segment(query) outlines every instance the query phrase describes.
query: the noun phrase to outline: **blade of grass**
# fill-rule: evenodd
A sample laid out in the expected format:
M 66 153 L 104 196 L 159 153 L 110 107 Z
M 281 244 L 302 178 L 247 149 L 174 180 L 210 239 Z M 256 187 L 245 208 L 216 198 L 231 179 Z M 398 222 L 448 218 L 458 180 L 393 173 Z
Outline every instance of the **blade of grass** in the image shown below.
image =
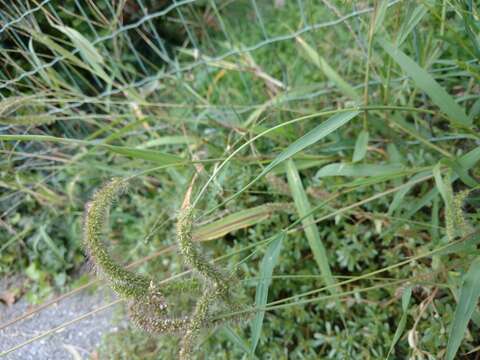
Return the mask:
M 251 181 L 236 193 L 225 200 L 221 205 L 222 205 L 234 199 L 245 191 L 261 178 L 271 171 L 271 170 L 284 161 L 290 158 L 299 152 L 319 141 L 350 121 L 360 113 L 359 111 L 345 111 L 334 115 L 288 146 L 287 148 L 274 158 L 274 160 L 267 165 L 258 176 Z M 200 196 L 208 184 L 208 182 L 202 189 L 197 198 Z M 231 154 L 227 159 L 232 158 Z
M 43 64 L 40 59 L 37 55 L 34 48 L 33 44 L 33 40 L 31 37 L 28 44 L 28 48 L 32 57 L 33 61 L 39 70 L 39 73 L 43 80 L 51 87 L 52 87 L 52 80 L 51 82 L 49 75 L 45 72 L 47 71 L 41 68 Z
M 316 173 L 315 178 L 319 178 L 333 176 L 340 176 L 363 177 L 369 177 L 389 175 L 402 172 L 406 170 L 404 166 L 400 164 L 387 164 L 383 165 L 379 164 L 359 164 L 339 163 L 327 164 Z
M 249 353 L 249 348 L 248 346 L 242 338 L 232 329 L 227 325 L 223 327 L 223 332 L 228 339 L 240 348 L 247 354 Z
M 347 112 L 337 114 L 331 117 L 300 138 L 290 145 L 273 160 L 257 177 L 254 182 L 265 175 L 278 164 L 290 158 L 297 153 L 312 145 L 347 123 L 359 114 L 358 110 L 357 111 Z
M 54 51 L 61 55 L 66 60 L 68 60 L 68 63 L 77 66 L 86 70 L 90 72 L 93 70 L 88 64 L 84 62 L 78 57 L 74 55 L 74 53 L 66 49 L 53 40 L 48 36 L 42 33 L 37 32 L 33 30 L 29 32 L 34 40 L 35 40 L 47 47 L 52 51 Z M 45 69 L 45 66 L 42 67 Z
M 102 147 L 112 152 L 136 159 L 140 159 L 156 163 L 162 165 L 167 165 L 185 163 L 191 163 L 189 161 L 174 155 L 153 150 L 130 148 L 131 147 L 109 145 L 100 143 L 103 140 L 90 141 L 68 138 L 63 138 L 45 135 L 0 135 L 0 141 L 33 141 L 50 142 L 67 144 L 95 146 Z
M 429 95 L 433 102 L 447 115 L 454 126 L 469 127 L 471 123 L 463 108 L 455 102 L 455 101 L 435 80 L 427 71 L 422 68 L 413 60 L 395 46 L 385 39 L 379 38 L 377 41 L 383 48 L 412 79 L 419 88 Z
M 369 139 L 369 132 L 366 130 L 362 130 L 356 140 L 353 156 L 352 161 L 355 162 L 362 161 L 365 156 L 367 152 L 367 150 Z
M 397 47 L 401 45 L 407 38 L 408 36 L 413 30 L 417 24 L 418 24 L 428 11 L 426 7 L 422 4 L 420 4 L 410 13 L 408 14 L 407 19 L 402 25 L 399 31 L 398 30 L 398 35 L 396 39 L 396 43 Z
M 472 188 L 476 186 L 477 186 L 478 182 L 474 178 L 469 175 L 468 170 L 463 167 L 457 159 L 453 160 L 449 159 L 445 159 L 444 162 L 445 163 L 453 170 L 463 183 Z
M 331 157 L 326 157 L 323 159 L 301 159 L 303 158 L 298 159 L 295 157 L 293 157 L 295 163 L 298 170 L 303 170 L 314 167 L 318 168 L 319 167 L 331 161 Z M 281 175 L 285 173 L 286 171 L 284 164 L 280 164 L 271 171 L 272 174 L 277 175 Z
M 396 193 L 393 198 L 391 203 L 390 204 L 387 214 L 390 216 L 404 203 L 404 199 L 408 192 L 412 189 L 413 185 L 404 188 Z M 415 180 L 424 176 L 426 176 L 424 172 L 417 174 L 411 180 Z
M 108 75 L 107 75 L 103 69 L 104 59 L 93 45 L 80 33 L 74 29 L 66 26 L 53 25 L 56 29 L 68 36 L 77 49 L 79 49 L 81 57 L 88 63 L 98 76 L 99 75 L 104 80 L 109 83 L 112 82 Z
M 393 351 L 395 346 L 404 330 L 406 324 L 408 313 L 408 308 L 410 301 L 412 293 L 412 287 L 407 287 L 404 291 L 402 297 L 402 310 L 403 312 L 400 320 L 396 330 L 388 353 L 386 359 L 389 360 L 390 356 Z
M 138 149 L 144 149 L 157 146 L 185 144 L 195 144 L 200 142 L 200 139 L 193 136 L 165 136 L 160 138 L 148 141 L 141 145 L 137 146 Z
M 284 211 L 289 209 L 289 204 L 281 203 L 270 203 L 248 209 L 239 211 L 209 224 L 202 226 L 195 231 L 193 237 L 196 239 L 204 241 L 216 239 L 236 230 L 237 230 L 252 226 L 267 219 L 276 211 Z
M 39 233 L 41 237 L 54 254 L 55 254 L 60 261 L 64 261 L 65 259 L 64 255 L 61 250 L 54 242 L 50 236 L 49 236 L 45 230 L 45 226 L 43 224 L 39 229 Z
M 113 152 L 119 154 L 136 159 L 144 160 L 155 163 L 159 165 L 177 164 L 186 161 L 180 157 L 174 155 L 153 150 L 141 149 L 132 148 L 123 146 L 99 145 Z
M 336 289 L 334 288 L 335 280 L 332 275 L 329 265 L 326 250 L 321 240 L 319 232 L 313 215 L 311 215 L 304 217 L 307 214 L 312 210 L 302 183 L 298 171 L 295 166 L 294 162 L 290 159 L 286 164 L 288 182 L 297 210 L 299 217 L 303 217 L 302 223 L 304 231 L 316 262 L 327 286 L 332 286 L 331 291 L 336 294 Z
M 381 31 L 383 23 L 384 23 L 385 17 L 388 7 L 388 1 L 386 0 L 381 0 L 376 13 L 374 25 L 374 30 L 373 28 L 374 34 L 375 34 Z
M 476 258 L 472 263 L 467 273 L 465 274 L 462 286 L 460 292 L 459 300 L 454 314 L 453 323 L 449 333 L 446 356 L 446 360 L 453 360 L 460 346 L 466 330 L 469 321 L 477 305 L 478 299 L 480 295 L 480 258 Z
M 255 308 L 263 308 L 266 306 L 268 298 L 268 290 L 271 283 L 271 278 L 281 250 L 283 240 L 285 236 L 284 231 L 278 235 L 276 239 L 271 242 L 261 262 L 259 271 L 260 279 L 257 284 L 255 300 Z M 253 357 L 260 338 L 265 312 L 266 311 L 260 311 L 256 313 L 251 325 L 251 346 L 249 352 L 251 357 Z

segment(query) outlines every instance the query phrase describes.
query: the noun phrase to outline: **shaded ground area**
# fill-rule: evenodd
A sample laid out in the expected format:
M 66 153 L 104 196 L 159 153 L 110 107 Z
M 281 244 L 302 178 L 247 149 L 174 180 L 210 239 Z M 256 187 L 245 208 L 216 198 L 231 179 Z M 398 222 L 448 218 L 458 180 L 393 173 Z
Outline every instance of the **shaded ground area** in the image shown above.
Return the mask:
M 71 325 L 65 329 L 27 345 L 3 358 L 11 360 L 16 359 L 28 360 L 33 359 L 76 359 L 75 355 L 79 354 L 82 359 L 89 359 L 92 352 L 99 345 L 102 335 L 111 332 L 117 331 L 119 326 L 117 321 L 113 322 L 115 307 L 105 310 Z M 93 293 L 83 292 L 75 295 L 43 310 L 29 318 L 0 331 L 0 353 L 43 333 L 51 329 L 97 308 L 114 299 L 113 295 L 106 290 L 98 289 Z M 25 300 L 21 300 L 9 307 L 0 303 L 0 324 L 23 314 L 28 311 L 30 306 Z

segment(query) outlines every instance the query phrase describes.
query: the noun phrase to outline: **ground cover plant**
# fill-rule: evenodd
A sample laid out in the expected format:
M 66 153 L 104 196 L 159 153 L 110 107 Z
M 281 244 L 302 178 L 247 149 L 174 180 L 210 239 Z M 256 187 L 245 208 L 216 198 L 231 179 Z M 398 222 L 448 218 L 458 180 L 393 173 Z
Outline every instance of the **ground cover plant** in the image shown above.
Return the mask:
M 25 297 L 35 305 L 33 313 L 52 303 L 52 296 L 73 296 L 86 288 L 111 287 L 120 299 L 105 304 L 127 312 L 132 322 L 120 331 L 105 335 L 97 354 L 100 358 L 151 359 L 189 358 L 210 359 L 264 358 L 297 359 L 448 359 L 475 358 L 480 346 L 479 325 L 480 266 L 478 244 L 480 157 L 480 12 L 474 0 L 368 1 L 159 1 L 135 0 L 113 1 L 17 1 L 0 6 L 0 137 L 1 165 L 0 276 L 21 278 L 2 300 Z M 31 341 L 56 334 L 54 328 Z M 10 355 L 27 342 L 2 352 Z

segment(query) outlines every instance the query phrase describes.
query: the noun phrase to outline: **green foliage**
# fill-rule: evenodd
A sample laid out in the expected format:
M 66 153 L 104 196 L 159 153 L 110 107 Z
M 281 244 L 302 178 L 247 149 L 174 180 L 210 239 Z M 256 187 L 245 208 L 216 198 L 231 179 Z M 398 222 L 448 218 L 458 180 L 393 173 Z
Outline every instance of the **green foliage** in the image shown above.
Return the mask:
M 82 223 L 92 226 L 93 251 L 104 250 L 91 257 L 103 279 L 129 303 L 129 316 L 139 325 L 106 335 L 98 356 L 103 359 L 169 359 L 177 357 L 179 348 L 199 359 L 239 359 L 250 355 L 252 344 L 259 359 L 373 359 L 440 358 L 468 353 L 478 347 L 480 320 L 471 268 L 478 256 L 479 182 L 480 177 L 479 116 L 478 10 L 474 1 L 407 2 L 283 1 L 65 1 L 51 0 L 39 7 L 24 1 L 0 10 L 0 98 L 0 274 L 5 278 L 21 274 L 18 293 L 37 303 L 74 286 L 89 268 L 82 246 Z M 110 178 L 136 179 L 127 196 L 117 197 L 124 180 L 107 185 L 92 197 L 104 203 L 90 209 L 91 221 L 82 218 L 85 202 Z M 197 178 L 192 205 L 196 213 L 182 212 L 177 235 L 173 225 L 193 175 Z M 271 279 L 264 278 L 270 267 L 265 265 L 277 239 L 285 234 Z M 252 326 L 235 327 L 235 320 L 245 320 L 247 309 L 252 311 Z M 123 266 L 144 257 L 148 260 L 133 271 Z M 255 300 L 258 311 L 244 307 Z M 178 330 L 172 334 L 158 334 L 165 329 Z M 184 278 L 185 267 L 195 276 Z M 170 246 L 179 246 L 179 252 L 169 252 Z M 345 311 L 338 313 L 338 301 Z

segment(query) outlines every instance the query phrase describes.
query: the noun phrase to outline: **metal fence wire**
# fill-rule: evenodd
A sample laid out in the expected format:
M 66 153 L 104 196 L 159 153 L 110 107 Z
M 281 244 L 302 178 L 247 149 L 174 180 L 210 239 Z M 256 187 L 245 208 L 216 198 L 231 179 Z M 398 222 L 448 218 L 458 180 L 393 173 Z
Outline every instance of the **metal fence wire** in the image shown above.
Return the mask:
M 251 82 L 260 79 L 274 88 L 288 89 L 295 80 L 281 70 L 286 67 L 279 55 L 276 64 L 261 64 L 262 52 L 295 51 L 295 38 L 302 35 L 313 39 L 325 28 L 337 26 L 361 27 L 360 16 L 373 11 L 371 7 L 356 8 L 355 2 L 346 6 L 352 11 L 343 15 L 343 10 L 328 2 L 306 1 L 189 1 L 87 1 L 73 0 L 65 2 L 45 0 L 39 3 L 31 1 L 3 2 L 0 12 L 0 41 L 2 48 L 0 60 L 3 64 L 0 74 L 0 93 L 2 97 L 11 96 L 28 88 L 45 89 L 47 95 L 56 89 L 68 90 L 68 103 L 52 104 L 49 113 L 75 117 L 75 110 L 85 104 L 100 106 L 116 95 L 130 92 L 141 96 L 166 86 L 162 82 L 169 80 L 186 81 L 195 71 L 195 78 L 211 82 L 219 68 L 229 68 L 238 71 L 246 93 L 250 93 Z M 230 105 L 231 99 L 220 98 L 210 105 Z M 281 12 L 287 12 L 292 21 L 285 25 Z M 281 74 L 278 79 L 268 73 Z M 393 1 L 387 6 L 391 6 L 399 1 Z M 297 24 L 294 29 L 290 24 Z

